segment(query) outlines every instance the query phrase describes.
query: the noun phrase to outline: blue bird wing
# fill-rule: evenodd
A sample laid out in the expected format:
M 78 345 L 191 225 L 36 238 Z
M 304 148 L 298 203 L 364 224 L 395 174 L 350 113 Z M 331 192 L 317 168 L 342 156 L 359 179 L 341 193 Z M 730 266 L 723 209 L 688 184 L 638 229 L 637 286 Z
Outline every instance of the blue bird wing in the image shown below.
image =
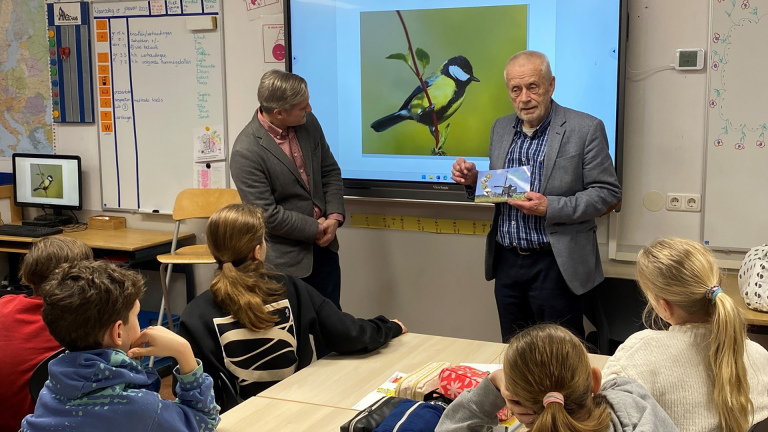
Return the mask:
M 414 98 L 419 95 L 423 93 L 423 87 L 419 84 L 406 99 L 398 110 L 399 111 L 405 110 L 409 108 L 409 106 Z M 429 75 L 424 81 L 428 89 L 432 85 L 437 78 L 442 75 L 438 72 Z

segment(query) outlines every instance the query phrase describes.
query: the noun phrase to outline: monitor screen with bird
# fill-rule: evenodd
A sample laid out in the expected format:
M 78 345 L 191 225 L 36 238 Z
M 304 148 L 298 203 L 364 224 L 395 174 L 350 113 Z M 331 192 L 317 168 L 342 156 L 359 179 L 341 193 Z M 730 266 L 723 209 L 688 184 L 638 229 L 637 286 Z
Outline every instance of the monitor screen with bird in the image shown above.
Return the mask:
M 590 114 L 604 121 L 613 160 L 622 135 L 624 58 L 622 24 L 626 19 L 626 0 L 593 0 L 582 2 L 559 0 L 504 1 L 500 0 L 445 0 L 438 3 L 408 0 L 377 2 L 361 0 L 328 0 L 324 1 L 288 0 L 286 8 L 286 67 L 307 79 L 313 109 L 343 174 L 347 195 L 364 194 L 367 187 L 400 190 L 407 198 L 417 190 L 449 192 L 458 199 L 463 199 L 463 188 L 451 181 L 451 166 L 459 155 L 475 163 L 480 170 L 488 170 L 490 134 L 495 120 L 514 112 L 503 74 L 508 59 L 517 52 L 534 49 L 547 55 L 558 84 L 552 98 L 561 105 Z
M 34 154 L 14 153 L 12 157 L 12 162 L 14 182 L 14 200 L 16 205 L 21 206 L 51 209 L 55 215 L 61 215 L 61 210 L 82 210 L 82 193 L 81 164 L 80 157 L 75 155 Z

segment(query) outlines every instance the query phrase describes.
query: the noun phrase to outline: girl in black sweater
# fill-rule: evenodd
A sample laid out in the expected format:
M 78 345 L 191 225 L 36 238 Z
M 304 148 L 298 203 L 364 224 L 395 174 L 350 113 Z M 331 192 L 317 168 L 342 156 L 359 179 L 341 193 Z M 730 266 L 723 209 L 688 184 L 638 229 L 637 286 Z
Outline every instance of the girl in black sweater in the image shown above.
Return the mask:
M 372 352 L 408 330 L 399 321 L 380 316 L 369 320 L 359 319 L 341 311 L 329 300 L 298 278 L 267 271 L 264 264 L 267 248 L 263 215 L 259 208 L 245 204 L 234 204 L 223 208 L 210 217 L 206 230 L 207 246 L 218 264 L 210 289 L 193 300 L 182 314 L 179 333 L 189 341 L 197 358 L 201 359 L 205 370 L 214 380 L 214 391 L 222 412 L 257 394 L 308 365 L 317 358 L 316 347 L 341 354 L 358 354 Z

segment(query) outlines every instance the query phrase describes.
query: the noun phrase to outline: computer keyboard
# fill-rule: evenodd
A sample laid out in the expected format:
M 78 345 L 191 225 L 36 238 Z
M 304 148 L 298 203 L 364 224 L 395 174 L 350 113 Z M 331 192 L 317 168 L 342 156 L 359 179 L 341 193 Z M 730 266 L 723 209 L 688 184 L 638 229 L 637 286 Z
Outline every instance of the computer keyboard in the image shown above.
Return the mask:
M 38 238 L 50 235 L 59 234 L 63 232 L 63 229 L 59 227 L 45 227 L 35 226 L 15 225 L 5 224 L 0 226 L 0 236 L 8 236 L 23 237 Z

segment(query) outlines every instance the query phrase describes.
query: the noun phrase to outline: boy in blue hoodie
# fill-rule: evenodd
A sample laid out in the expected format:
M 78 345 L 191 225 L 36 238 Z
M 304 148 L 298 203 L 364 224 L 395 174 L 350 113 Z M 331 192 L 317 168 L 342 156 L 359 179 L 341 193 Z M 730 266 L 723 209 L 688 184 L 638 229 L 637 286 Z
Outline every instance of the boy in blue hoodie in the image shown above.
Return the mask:
M 49 363 L 49 378 L 39 396 L 34 413 L 23 419 L 21 432 L 107 430 L 111 432 L 132 431 L 214 431 L 219 421 L 219 407 L 215 404 L 211 378 L 202 372 L 202 365 L 194 356 L 187 340 L 162 327 L 151 327 L 141 332 L 138 322 L 139 302 L 144 290 L 143 281 L 137 273 L 101 261 L 66 264 L 60 267 L 42 288 L 44 302 L 42 317 L 52 336 L 69 351 Z M 159 395 L 160 379 L 154 370 L 142 367 L 138 360 L 150 355 L 174 357 L 179 363 L 174 372 L 178 380 L 176 401 L 161 400 Z

